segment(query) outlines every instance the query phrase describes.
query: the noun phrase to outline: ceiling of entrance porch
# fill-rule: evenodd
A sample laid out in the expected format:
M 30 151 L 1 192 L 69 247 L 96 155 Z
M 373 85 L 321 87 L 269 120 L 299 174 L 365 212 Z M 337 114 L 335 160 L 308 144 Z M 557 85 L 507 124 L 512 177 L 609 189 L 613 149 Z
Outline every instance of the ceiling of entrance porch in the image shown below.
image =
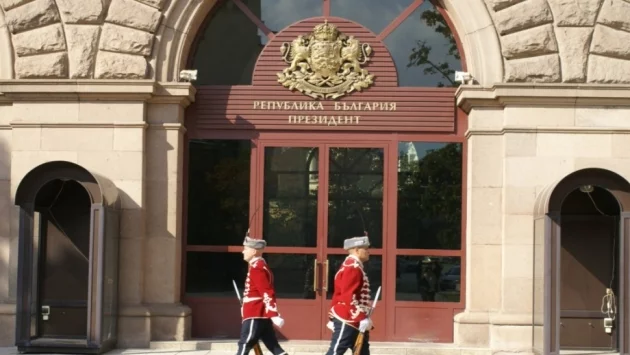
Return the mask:
M 0 79 L 16 78 L 137 79 L 176 80 L 174 74 L 183 68 L 183 58 L 201 21 L 208 13 L 214 1 L 196 0 L 0 0 Z M 456 12 L 471 9 L 477 12 L 453 20 L 469 56 L 481 57 L 490 55 L 481 44 L 495 41 L 498 34 L 503 62 L 503 80 L 509 82 L 549 82 L 630 83 L 630 0 L 469 0 L 463 1 L 439 0 Z M 487 31 L 472 24 L 480 21 L 475 16 L 489 16 L 496 32 L 491 35 L 485 34 L 473 43 L 470 37 Z M 492 70 L 486 67 L 476 67 L 473 71 Z

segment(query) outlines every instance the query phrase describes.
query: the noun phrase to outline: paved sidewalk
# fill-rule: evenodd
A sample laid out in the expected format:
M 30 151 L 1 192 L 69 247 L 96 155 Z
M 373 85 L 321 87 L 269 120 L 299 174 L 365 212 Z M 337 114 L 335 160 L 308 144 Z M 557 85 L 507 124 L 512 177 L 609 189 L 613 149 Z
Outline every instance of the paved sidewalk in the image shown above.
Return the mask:
M 135 349 L 115 349 L 105 354 L 108 355 L 198 355 L 235 355 L 237 351 L 236 340 L 190 340 L 186 341 L 157 341 L 151 342 L 151 348 Z M 470 348 L 462 348 L 450 343 L 446 344 L 411 342 L 375 342 L 370 344 L 371 355 L 492 355 L 488 349 Z M 329 347 L 329 341 L 288 341 L 280 343 L 289 355 L 323 355 Z M 18 355 L 17 348 L 13 347 L 0 348 L 0 355 Z M 263 347 L 263 355 L 272 354 Z M 345 355 L 352 354 L 352 350 L 348 350 Z
M 222 352 L 212 351 L 212 354 L 210 350 L 172 351 L 173 350 L 147 349 L 116 349 L 105 354 L 109 355 L 141 355 L 145 354 L 164 355 L 175 355 L 179 354 L 184 355 L 218 355 L 228 354 L 235 355 L 230 352 Z M 16 347 L 10 347 L 8 348 L 0 348 L 0 355 L 15 355 L 19 354 Z
M 230 351 L 203 350 L 178 351 L 155 349 L 115 349 L 105 354 L 108 355 L 145 355 L 143 354 L 152 355 L 234 355 L 234 352 Z M 14 355 L 19 354 L 16 348 L 4 348 L 0 347 L 0 355 Z M 297 353 L 292 353 L 289 355 L 313 355 L 313 352 L 299 352 Z M 265 355 L 272 353 L 264 352 Z M 56 355 L 54 354 L 45 354 L 48 355 Z M 350 354 L 349 350 L 346 354 Z

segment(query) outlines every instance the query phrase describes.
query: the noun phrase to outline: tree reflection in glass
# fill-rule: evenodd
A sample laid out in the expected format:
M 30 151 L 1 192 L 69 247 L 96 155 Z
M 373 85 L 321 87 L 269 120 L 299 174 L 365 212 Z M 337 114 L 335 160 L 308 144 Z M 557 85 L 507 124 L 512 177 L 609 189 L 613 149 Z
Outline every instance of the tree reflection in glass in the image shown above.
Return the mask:
M 272 246 L 316 247 L 317 219 L 318 169 L 318 148 L 286 147 L 266 147 L 265 152 L 263 223 L 263 238 Z
M 406 142 L 399 142 L 398 172 L 398 201 L 397 248 L 408 249 L 460 249 L 461 244 L 462 170 L 462 143 Z
M 188 245 L 241 245 L 246 232 L 249 227 L 249 204 L 250 166 L 251 144 L 250 140 L 191 140 L 189 146 L 188 183 L 188 214 L 187 241 Z
M 384 43 L 390 52 L 397 68 L 399 86 L 426 87 L 456 87 L 461 84 L 454 81 L 454 72 L 462 69 L 462 62 L 455 37 L 446 20 L 430 1 L 426 1 L 414 11 L 388 36 L 384 39 Z
M 382 248 L 382 242 L 384 150 L 381 148 L 331 148 L 329 162 L 329 183 L 328 192 L 329 196 L 328 213 L 328 247 L 342 248 L 344 239 L 356 236 L 362 236 L 367 231 L 373 248 Z
M 437 8 L 427 1 L 424 5 L 419 8 L 421 23 L 435 32 L 435 35 L 428 38 L 424 38 L 416 39 L 416 44 L 409 56 L 409 61 L 407 68 L 417 67 L 421 68 L 424 75 L 429 76 L 437 80 L 436 87 L 457 87 L 462 83 L 454 81 L 454 77 L 455 71 L 461 70 L 461 58 L 455 37 L 446 20 L 437 9 Z M 439 53 L 431 53 L 435 50 Z

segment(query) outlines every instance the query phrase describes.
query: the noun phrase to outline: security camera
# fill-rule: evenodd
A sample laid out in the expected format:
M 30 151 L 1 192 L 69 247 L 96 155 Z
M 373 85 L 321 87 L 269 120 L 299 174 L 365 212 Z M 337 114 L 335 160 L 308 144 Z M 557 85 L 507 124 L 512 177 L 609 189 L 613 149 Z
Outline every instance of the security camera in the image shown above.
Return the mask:
M 454 79 L 456 82 L 460 82 L 464 84 L 465 84 L 473 79 L 470 73 L 467 72 L 457 71 L 456 70 Z
M 182 70 L 179 76 L 180 80 L 188 82 L 195 81 L 197 80 L 197 70 Z

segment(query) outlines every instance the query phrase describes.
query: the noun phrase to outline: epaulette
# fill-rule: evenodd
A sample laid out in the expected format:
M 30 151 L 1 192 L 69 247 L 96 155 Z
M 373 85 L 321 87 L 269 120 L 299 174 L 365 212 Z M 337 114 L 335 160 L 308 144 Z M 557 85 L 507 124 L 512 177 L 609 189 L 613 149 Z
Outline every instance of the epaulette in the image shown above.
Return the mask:
M 353 258 L 348 258 L 344 261 L 343 266 L 350 267 L 359 268 L 361 267 L 359 262 Z M 350 261 L 350 263 L 347 262 Z

